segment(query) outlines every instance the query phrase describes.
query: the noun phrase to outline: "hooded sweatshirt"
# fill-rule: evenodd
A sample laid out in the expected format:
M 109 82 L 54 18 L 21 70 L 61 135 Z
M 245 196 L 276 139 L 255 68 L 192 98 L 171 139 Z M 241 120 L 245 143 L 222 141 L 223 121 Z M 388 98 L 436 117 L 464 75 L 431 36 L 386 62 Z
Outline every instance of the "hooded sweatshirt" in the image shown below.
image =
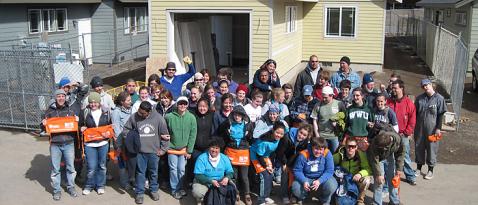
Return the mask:
M 239 105 L 234 107 L 232 111 L 227 120 L 224 121 L 220 126 L 218 130 L 218 137 L 222 137 L 227 147 L 238 149 L 249 149 L 250 132 L 252 128 L 249 118 L 246 113 L 242 106 Z M 242 122 L 236 122 L 234 119 L 234 114 L 236 113 L 243 116 Z
M 196 108 L 195 117 L 196 115 L 197 129 L 197 134 L 194 149 L 201 151 L 201 152 L 207 150 L 212 139 L 212 135 L 211 131 L 212 127 L 213 113 L 208 112 L 204 115 L 200 113 L 199 113 Z
M 266 166 L 265 160 L 264 159 L 269 157 L 277 148 L 279 143 L 279 140 L 275 140 L 275 139 L 272 135 L 272 131 L 269 131 L 256 140 L 250 148 L 250 151 L 251 161 L 258 160 L 260 164 L 264 167 Z
M 128 132 L 131 130 L 135 130 L 139 132 L 141 146 L 139 151 L 142 153 L 158 153 L 158 150 L 167 151 L 167 141 L 161 140 L 161 135 L 169 135 L 169 133 L 165 119 L 160 115 L 152 110 L 147 118 L 142 118 L 136 113 L 131 116 L 124 126 L 123 136 L 127 136 Z
M 370 107 L 368 106 L 367 101 L 364 100 L 364 102 L 362 106 L 358 106 L 355 102 L 346 110 L 346 126 L 347 128 L 346 133 L 350 136 L 368 136 L 368 122 L 373 122 L 373 113 Z
M 171 137 L 170 142 L 170 148 L 173 149 L 179 150 L 187 146 L 187 151 L 190 155 L 193 151 L 197 133 L 197 124 L 195 116 L 186 110 L 184 114 L 180 115 L 177 110 L 176 110 L 171 113 L 166 114 L 165 118 L 168 126 Z
M 294 176 L 296 180 L 302 184 L 311 180 L 316 180 L 318 179 L 320 183 L 324 183 L 333 176 L 334 170 L 334 161 L 331 152 L 327 149 L 325 149 L 324 154 L 318 157 L 314 156 L 313 152 L 311 147 L 306 150 L 302 151 L 298 156 L 295 163 L 293 170 Z M 307 157 L 303 155 L 309 155 Z
M 343 168 L 349 173 L 353 175 L 357 174 L 358 173 L 363 177 L 368 176 L 372 174 L 372 170 L 369 164 L 369 162 L 366 153 L 361 151 L 357 149 L 355 154 L 353 158 L 349 159 L 347 156 L 346 151 L 346 147 L 340 147 L 337 152 L 338 153 L 333 154 L 334 162 L 335 166 L 339 166 Z
M 400 137 L 401 136 L 394 132 L 390 132 L 380 131 L 393 138 L 391 144 L 387 148 L 382 150 L 378 148 L 374 140 L 370 145 L 367 151 L 367 155 L 374 174 L 374 176 L 383 176 L 381 169 L 380 162 L 387 159 L 391 155 L 393 155 L 395 160 L 395 169 L 399 171 L 403 171 L 405 153 L 404 144 Z

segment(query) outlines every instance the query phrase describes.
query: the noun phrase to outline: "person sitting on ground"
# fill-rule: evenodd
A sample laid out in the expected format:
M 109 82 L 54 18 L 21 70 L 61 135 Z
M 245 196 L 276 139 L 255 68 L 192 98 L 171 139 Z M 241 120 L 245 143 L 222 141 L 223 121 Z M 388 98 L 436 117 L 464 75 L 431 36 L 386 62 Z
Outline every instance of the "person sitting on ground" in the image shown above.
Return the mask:
M 365 205 L 365 197 L 366 191 L 372 182 L 372 172 L 366 153 L 361 151 L 357 149 L 357 141 L 352 138 L 348 138 L 345 143 L 345 146 L 339 148 L 337 152 L 333 154 L 334 162 L 335 166 L 339 166 L 348 173 L 352 175 L 352 180 L 358 185 L 359 189 L 359 195 L 357 201 L 357 205 Z
M 276 61 L 272 59 L 268 59 L 260 68 L 260 69 L 255 72 L 253 80 L 253 84 L 255 88 L 257 88 L 262 91 L 270 91 L 274 88 L 280 88 L 281 85 L 279 77 L 276 71 L 276 67 L 277 65 Z M 261 78 L 261 69 L 264 69 L 268 71 L 267 80 L 265 83 Z
M 192 194 L 196 201 L 198 205 L 205 203 L 204 199 L 205 199 L 207 193 L 211 192 L 211 189 L 216 188 L 225 188 L 225 186 L 227 190 L 236 190 L 235 185 L 231 181 L 232 177 L 233 179 L 234 171 L 232 165 L 228 157 L 220 152 L 221 143 L 217 140 L 215 140 L 210 142 L 209 147 L 207 151 L 198 156 L 194 166 L 194 172 L 195 178 L 194 182 L 192 186 Z M 224 200 L 229 201 L 233 201 L 229 199 Z M 235 197 L 235 194 L 231 195 Z
M 322 94 L 323 98 L 321 102 L 316 104 L 311 114 L 311 118 L 313 119 L 313 125 L 314 129 L 315 137 L 321 137 L 327 140 L 329 149 L 334 153 L 339 146 L 339 141 L 338 136 L 334 132 L 335 126 L 331 119 L 333 117 L 339 112 L 345 112 L 345 106 L 339 101 L 333 98 L 334 95 L 332 86 L 327 86 L 322 89 Z
M 301 151 L 296 160 L 293 170 L 295 179 L 292 185 L 292 193 L 298 200 L 298 204 L 302 204 L 302 201 L 314 192 L 318 192 L 318 198 L 323 205 L 329 205 L 333 194 L 337 188 L 337 182 L 333 176 L 334 172 L 334 163 L 332 153 L 328 150 L 326 141 L 322 138 L 313 138 L 310 143 L 310 147 L 308 149 Z
M 340 59 L 340 67 L 338 71 L 332 75 L 331 79 L 331 83 L 333 87 L 337 88 L 341 85 L 340 84 L 341 81 L 346 79 L 350 81 L 351 83 L 351 88 L 352 90 L 356 88 L 361 86 L 361 80 L 359 75 L 355 72 L 350 67 L 351 62 L 349 57 L 345 56 Z
M 305 123 L 312 124 L 313 122 L 312 123 L 311 113 L 314 107 L 319 101 L 312 96 L 313 89 L 312 85 L 305 85 L 302 92 L 303 96 L 295 99 L 290 108 L 291 118 L 293 125 L 297 125 L 299 123 Z M 292 126 L 295 127 L 297 126 Z
M 271 105 L 274 104 L 279 108 L 280 114 L 280 119 L 283 120 L 288 116 L 289 116 L 289 109 L 285 103 L 285 93 L 283 89 L 281 88 L 276 88 L 272 89 L 272 98 L 264 103 L 264 105 L 262 108 L 262 115 L 266 114 L 266 113 Z
M 247 95 L 249 91 L 249 90 L 247 86 L 243 84 L 239 84 L 236 90 L 236 94 L 233 105 L 235 106 L 239 105 L 244 106 L 250 103 L 251 101 L 248 97 L 247 99 Z
M 272 130 L 262 135 L 259 139 L 255 140 L 250 149 L 250 154 L 251 160 L 256 172 L 260 176 L 260 180 L 258 204 L 263 205 L 268 204 L 272 204 L 275 202 L 270 198 L 270 194 L 273 186 L 272 181 L 272 175 L 274 170 L 270 155 L 277 149 L 280 139 L 284 137 L 285 131 L 285 125 L 280 122 L 276 122 L 274 125 Z
M 243 107 L 239 105 L 234 107 L 232 112 L 229 116 L 218 128 L 218 136 L 224 140 L 225 144 L 225 148 L 224 153 L 230 158 L 234 171 L 234 183 L 240 186 L 239 192 L 244 195 L 244 203 L 247 205 L 252 205 L 252 199 L 251 201 L 248 173 L 250 163 L 249 154 L 249 143 L 251 139 L 251 134 L 253 127 Z
M 156 102 L 150 98 L 149 89 L 149 88 L 145 86 L 141 86 L 139 90 L 139 94 L 140 96 L 139 100 L 132 105 L 132 113 L 136 113 L 138 110 L 141 103 L 141 102 L 148 101 L 153 107 L 156 106 L 157 102 Z
M 160 94 L 160 101 L 155 107 L 156 111 L 162 116 L 164 117 L 167 114 L 173 112 L 173 111 L 176 107 L 176 103 L 173 99 L 172 93 L 171 92 L 167 90 L 163 90 Z
M 251 103 L 247 104 L 244 108 L 251 121 L 251 122 L 255 123 L 261 117 L 262 109 L 263 96 L 262 92 L 258 91 L 256 91 L 251 94 Z
M 135 80 L 131 78 L 130 78 L 126 80 L 125 91 L 129 93 L 131 97 L 132 102 L 130 103 L 134 104 L 138 99 L 139 101 L 139 95 L 136 91 L 137 84 Z
M 279 143 L 278 147 L 276 151 L 276 164 L 281 165 L 280 194 L 282 198 L 283 204 L 295 203 L 294 197 L 290 198 L 291 194 L 290 189 L 293 181 L 292 180 L 293 173 L 292 171 L 297 157 L 301 151 L 308 149 L 310 141 L 313 135 L 312 125 L 308 124 L 302 124 L 297 128 L 291 128 L 287 137 L 282 138 Z
M 187 73 L 176 75 L 176 66 L 174 62 L 168 62 L 166 66 L 165 71 L 166 75 L 163 75 L 160 80 L 160 84 L 164 85 L 165 89 L 170 91 L 173 95 L 173 99 L 177 99 L 181 94 L 181 90 L 184 83 L 192 77 L 196 72 L 194 65 L 193 66 L 192 61 L 187 55 L 183 60 L 184 64 L 188 66 L 189 69 Z
M 319 100 L 320 101 L 322 101 L 322 89 L 327 86 L 331 86 L 330 81 L 329 83 L 330 77 L 330 72 L 325 70 L 320 73 L 318 77 L 319 79 L 315 85 L 314 86 L 313 96 Z M 338 94 L 337 89 L 335 88 L 333 88 L 334 99 Z
M 390 203 L 388 204 L 400 204 L 398 193 L 398 189 L 393 186 L 392 180 L 395 176 L 397 177 L 401 176 L 403 170 L 405 151 L 403 142 L 401 139 L 400 135 L 393 131 L 387 131 L 383 130 L 373 139 L 367 152 L 367 157 L 369 158 L 369 162 L 372 169 L 373 176 L 375 180 L 374 185 L 373 204 L 382 205 L 382 192 L 384 183 L 387 183 L 389 191 Z

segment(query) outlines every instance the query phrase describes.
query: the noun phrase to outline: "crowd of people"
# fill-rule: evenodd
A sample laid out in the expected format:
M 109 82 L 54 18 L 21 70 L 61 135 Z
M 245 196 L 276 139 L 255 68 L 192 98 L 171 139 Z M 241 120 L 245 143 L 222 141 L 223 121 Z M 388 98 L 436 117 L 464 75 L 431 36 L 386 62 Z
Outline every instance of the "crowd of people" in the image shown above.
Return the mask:
M 351 67 L 351 59 L 345 56 L 341 58 L 339 71 L 331 72 L 321 69 L 318 57 L 312 54 L 306 68 L 297 75 L 294 86 L 280 81 L 275 60 L 269 59 L 254 73 L 252 84 L 241 84 L 232 80 L 233 72 L 231 68 L 220 68 L 215 77 L 205 68 L 198 73 L 188 56 L 183 63 L 189 68 L 186 73 L 177 76 L 175 63 L 170 62 L 161 70 L 162 76 L 153 73 L 148 79 L 147 86 L 138 87 L 133 79 L 127 80 L 124 91 L 113 98 L 104 91 L 102 78 L 92 77 L 89 93 L 87 85 L 62 78 L 42 122 L 50 135 L 51 173 L 54 200 L 61 200 L 61 173 L 65 171 L 66 193 L 76 198 L 75 181 L 83 185 L 82 195 L 87 195 L 94 191 L 100 195 L 105 194 L 106 181 L 114 170 L 107 170 L 107 163 L 114 163 L 119 169 L 119 182 L 122 188 L 135 193 L 135 203 L 142 204 L 146 193 L 155 201 L 160 200 L 159 189 L 170 190 L 171 196 L 180 201 L 190 191 L 198 204 L 235 204 L 241 200 L 247 205 L 253 204 L 253 193 L 257 194 L 256 204 L 274 204 L 270 196 L 274 184 L 280 188 L 276 193 L 284 204 L 300 204 L 309 197 L 316 196 L 322 204 L 365 204 L 365 190 L 373 190 L 373 204 L 381 205 L 384 193 L 389 196 L 390 204 L 400 204 L 398 190 L 400 175 L 411 185 L 417 185 L 416 177 L 421 175 L 428 180 L 433 178 L 441 132 L 441 121 L 446 109 L 444 98 L 435 91 L 434 84 L 428 79 L 421 80 L 420 84 L 424 92 L 413 102 L 405 92 L 405 85 L 398 74 L 392 74 L 388 85 L 376 85 L 372 74 L 366 73 L 362 78 Z M 410 158 L 410 142 L 413 136 L 415 144 L 415 169 Z M 81 171 L 86 163 L 86 178 L 80 180 Z M 428 170 L 421 172 L 426 163 Z

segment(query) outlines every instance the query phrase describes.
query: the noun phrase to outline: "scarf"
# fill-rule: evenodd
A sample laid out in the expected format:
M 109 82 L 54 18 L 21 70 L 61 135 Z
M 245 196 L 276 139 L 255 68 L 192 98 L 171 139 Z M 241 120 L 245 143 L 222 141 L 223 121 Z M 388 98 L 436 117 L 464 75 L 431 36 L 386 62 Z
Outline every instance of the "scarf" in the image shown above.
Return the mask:
M 208 155 L 209 161 L 214 168 L 217 168 L 218 165 L 220 160 L 220 154 L 217 154 L 219 155 L 215 158 L 213 158 L 208 152 Z

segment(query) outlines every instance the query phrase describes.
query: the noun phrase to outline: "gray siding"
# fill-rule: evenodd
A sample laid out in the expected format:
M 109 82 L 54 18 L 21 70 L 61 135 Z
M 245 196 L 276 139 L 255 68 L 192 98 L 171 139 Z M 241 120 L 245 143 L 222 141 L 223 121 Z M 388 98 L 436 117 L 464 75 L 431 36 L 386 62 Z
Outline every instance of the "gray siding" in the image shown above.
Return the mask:
M 129 34 L 125 34 L 124 31 L 125 26 L 124 23 L 124 7 L 145 7 L 147 11 L 147 4 L 142 3 L 129 4 L 121 3 L 117 3 L 116 8 L 116 24 L 118 29 L 117 36 L 117 49 L 118 47 L 117 53 L 118 59 L 121 63 L 121 61 L 132 60 L 138 58 L 146 57 L 149 55 L 148 38 L 148 31 L 144 32 L 137 33 L 136 35 Z
M 92 22 L 92 37 L 93 63 L 114 63 L 115 53 L 114 22 L 114 14 L 115 0 L 105 0 L 100 4 L 99 4 L 93 9 Z
M 469 54 L 469 66 L 468 71 L 470 71 L 472 70 L 471 63 L 473 56 L 475 52 L 478 48 L 478 5 L 475 4 L 472 9 L 471 14 L 469 18 L 469 24 L 471 25 L 470 32 L 471 36 L 470 34 Z
M 47 41 L 52 44 L 61 44 L 62 48 L 66 48 L 71 47 L 74 53 L 78 53 L 78 31 L 73 22 L 78 19 L 87 18 L 91 17 L 91 9 L 94 4 L 15 4 L 2 4 L 0 7 L 0 49 L 10 49 L 14 46 L 22 45 L 22 40 L 28 45 L 34 44 L 35 46 L 40 40 L 40 34 L 29 34 L 28 21 L 28 9 L 67 8 L 68 31 L 49 33 L 48 36 Z

